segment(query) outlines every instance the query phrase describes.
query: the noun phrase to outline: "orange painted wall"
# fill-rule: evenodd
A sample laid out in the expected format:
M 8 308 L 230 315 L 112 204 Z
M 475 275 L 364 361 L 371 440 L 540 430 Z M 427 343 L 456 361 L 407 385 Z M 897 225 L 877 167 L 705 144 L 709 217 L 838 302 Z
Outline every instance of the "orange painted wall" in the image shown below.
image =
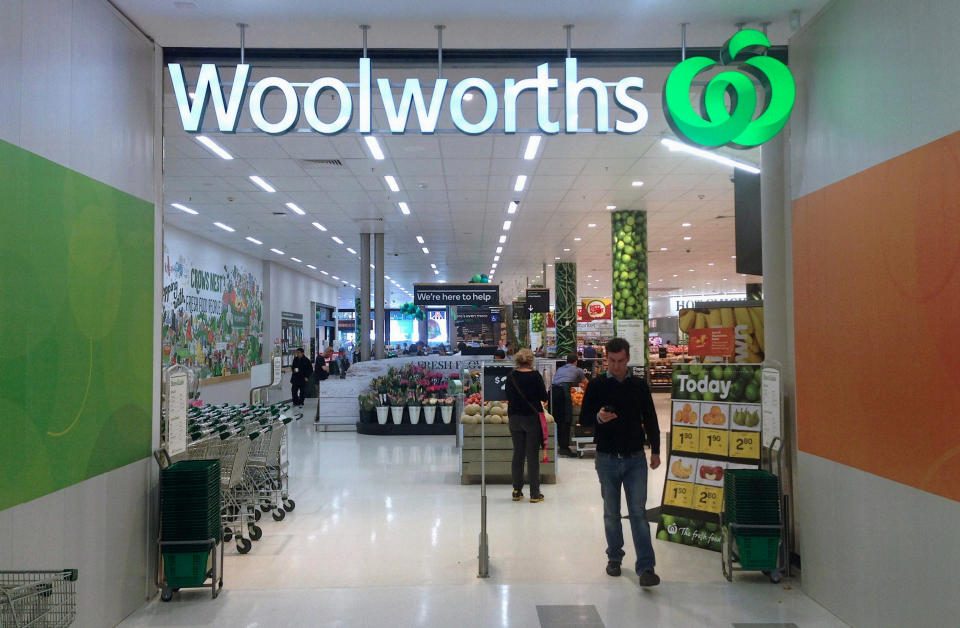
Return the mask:
M 897 157 L 799 199 L 792 204 L 798 449 L 960 502 L 960 132 Z

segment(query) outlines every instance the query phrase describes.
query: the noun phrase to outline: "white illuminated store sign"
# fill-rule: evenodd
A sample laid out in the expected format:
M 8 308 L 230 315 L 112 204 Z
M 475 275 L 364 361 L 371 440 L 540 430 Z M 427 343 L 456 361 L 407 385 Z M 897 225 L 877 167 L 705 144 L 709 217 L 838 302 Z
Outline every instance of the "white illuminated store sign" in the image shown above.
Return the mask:
M 370 58 L 360 58 L 358 67 L 359 87 L 356 103 L 346 83 L 335 77 L 322 77 L 309 84 L 301 102 L 293 84 L 283 78 L 272 76 L 259 80 L 247 91 L 251 67 L 247 64 L 237 65 L 228 99 L 224 99 L 218 68 L 213 64 L 202 64 L 195 91 L 195 97 L 191 100 L 182 67 L 174 62 L 168 65 L 183 126 L 187 132 L 201 132 L 208 101 L 212 101 L 219 131 L 235 133 L 245 99 L 253 122 L 260 131 L 271 134 L 282 134 L 294 129 L 302 113 L 311 128 L 318 133 L 330 135 L 348 130 L 357 109 L 358 117 L 356 132 L 371 133 L 371 116 L 373 95 Z M 387 78 L 378 78 L 376 83 L 391 132 L 397 134 L 407 133 L 410 109 L 414 108 L 420 134 L 430 134 L 436 131 L 441 109 L 446 103 L 455 127 L 464 133 L 476 135 L 489 131 L 498 117 L 500 106 L 504 108 L 504 133 L 517 133 L 517 98 L 525 91 L 536 92 L 538 128 L 544 133 L 555 134 L 561 130 L 560 121 L 549 119 L 549 91 L 560 88 L 558 79 L 549 77 L 549 64 L 545 63 L 536 67 L 536 78 L 506 79 L 501 97 L 489 81 L 474 77 L 458 81 L 447 98 L 448 80 L 441 78 L 436 80 L 428 104 L 419 79 L 407 78 L 397 103 Z M 565 59 L 565 110 L 563 130 L 567 133 L 578 133 L 578 98 L 583 91 L 593 92 L 596 102 L 596 127 L 589 131 L 631 134 L 641 131 L 647 124 L 648 112 L 645 106 L 631 95 L 631 91 L 643 89 L 644 79 L 633 76 L 623 78 L 614 85 L 613 101 L 633 118 L 610 123 L 607 84 L 596 78 L 578 78 L 577 59 Z M 340 102 L 339 114 L 332 120 L 321 120 L 316 109 L 318 97 L 327 90 L 335 91 Z M 467 120 L 463 110 L 464 96 L 471 91 L 481 92 L 486 101 L 483 116 L 474 121 Z M 263 112 L 265 96 L 275 89 L 285 100 L 284 112 L 278 119 L 268 120 Z

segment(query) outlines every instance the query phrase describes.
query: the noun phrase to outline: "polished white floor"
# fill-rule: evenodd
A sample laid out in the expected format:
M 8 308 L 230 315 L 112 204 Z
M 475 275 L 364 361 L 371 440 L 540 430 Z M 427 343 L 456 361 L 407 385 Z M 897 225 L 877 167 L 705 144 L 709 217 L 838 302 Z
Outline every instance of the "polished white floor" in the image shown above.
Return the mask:
M 561 459 L 558 485 L 544 485 L 545 503 L 511 502 L 509 486 L 490 485 L 488 491 L 491 578 L 476 578 L 481 488 L 458 484 L 458 458 L 453 437 L 370 437 L 352 433 L 318 432 L 304 419 L 291 430 L 291 494 L 298 506 L 283 522 L 262 519 L 263 538 L 248 555 L 240 555 L 228 544 L 224 594 L 212 601 L 208 591 L 181 591 L 171 603 L 151 602 L 125 621 L 121 626 L 433 626 L 455 623 L 459 626 L 539 626 L 537 605 L 595 605 L 605 626 L 729 626 L 735 622 L 792 622 L 800 626 L 840 626 L 844 625 L 803 594 L 795 580 L 773 585 L 760 575 L 740 574 L 732 585 L 723 580 L 717 553 L 654 540 L 662 586 L 643 592 L 634 573 L 626 568 L 621 579 L 606 576 L 600 497 L 592 460 Z M 648 506 L 659 505 L 663 476 L 662 470 L 651 475 Z M 625 567 L 633 563 L 628 523 Z

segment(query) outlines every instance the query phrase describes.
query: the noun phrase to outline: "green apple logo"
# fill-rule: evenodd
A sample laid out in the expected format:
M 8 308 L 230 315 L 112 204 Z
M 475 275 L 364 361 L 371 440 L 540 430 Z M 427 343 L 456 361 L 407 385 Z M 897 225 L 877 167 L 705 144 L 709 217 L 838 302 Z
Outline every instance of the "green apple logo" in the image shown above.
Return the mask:
M 769 38 L 757 30 L 747 29 L 738 32 L 723 45 L 720 57 L 721 64 L 727 66 L 736 63 L 739 69 L 722 72 L 713 77 L 702 91 L 701 106 L 702 115 L 695 110 L 690 100 L 690 89 L 697 75 L 714 66 L 717 62 L 705 57 L 691 57 L 680 63 L 669 75 L 663 93 L 664 109 L 669 126 L 679 137 L 701 147 L 716 147 L 728 145 L 738 148 L 747 148 L 759 145 L 769 140 L 781 130 L 790 116 L 795 99 L 795 82 L 789 70 L 781 61 L 762 55 L 770 46 Z M 766 107 L 758 117 L 754 118 L 757 108 L 757 91 L 751 76 L 759 82 L 764 91 Z

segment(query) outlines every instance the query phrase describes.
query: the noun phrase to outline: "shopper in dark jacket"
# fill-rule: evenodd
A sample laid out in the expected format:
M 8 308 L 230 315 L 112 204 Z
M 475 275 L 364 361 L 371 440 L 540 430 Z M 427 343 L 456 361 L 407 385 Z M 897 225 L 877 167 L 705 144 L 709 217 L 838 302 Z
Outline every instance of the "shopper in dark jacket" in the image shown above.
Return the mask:
M 302 348 L 298 348 L 294 359 L 291 366 L 291 381 L 293 405 L 302 407 L 304 403 L 304 386 L 312 374 L 312 367 L 309 359 L 305 357 L 304 352 Z
M 654 571 L 655 560 L 645 508 L 647 491 L 647 473 L 644 446 L 645 437 L 651 444 L 650 468 L 655 470 L 660 464 L 660 436 L 658 420 L 650 389 L 645 381 L 627 374 L 631 347 L 626 340 L 615 338 L 606 343 L 607 374 L 591 381 L 583 397 L 580 424 L 596 424 L 595 435 L 597 450 L 595 465 L 600 483 L 604 509 L 604 524 L 607 543 L 607 575 L 620 576 L 620 564 L 625 554 L 620 511 L 622 486 L 625 493 L 637 559 L 635 567 L 641 586 L 654 586 L 661 581 Z
M 533 370 L 534 358 L 532 351 L 523 348 L 514 356 L 515 368 L 508 377 L 505 388 L 508 404 L 509 427 L 513 443 L 512 476 L 513 488 L 512 499 L 517 502 L 522 499 L 524 460 L 526 460 L 531 492 L 530 502 L 541 502 L 545 498 L 540 492 L 539 461 L 539 451 L 543 437 L 539 414 L 543 409 L 542 403 L 548 400 L 545 384 L 539 372 Z

